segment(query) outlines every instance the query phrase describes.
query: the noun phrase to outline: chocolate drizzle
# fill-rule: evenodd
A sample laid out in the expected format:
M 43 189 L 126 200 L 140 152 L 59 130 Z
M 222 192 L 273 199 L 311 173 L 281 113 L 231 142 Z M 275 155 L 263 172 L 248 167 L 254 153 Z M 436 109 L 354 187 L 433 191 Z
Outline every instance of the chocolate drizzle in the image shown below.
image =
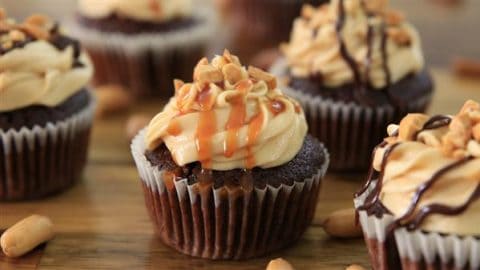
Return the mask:
M 357 64 L 354 58 L 350 54 L 347 49 L 345 42 L 341 34 L 345 23 L 345 11 L 344 0 L 339 0 L 338 5 L 338 19 L 336 23 L 336 32 L 340 47 L 340 52 L 342 57 L 347 63 L 351 69 L 354 75 L 354 80 L 357 85 L 361 85 L 361 77 L 359 69 Z
M 424 206 L 416 211 L 423 196 L 445 175 L 474 159 L 471 155 L 451 163 L 438 170 L 416 190 L 406 211 L 402 216 L 394 220 L 387 230 L 390 235 L 397 229 L 401 227 L 405 227 L 409 230 L 414 230 L 418 228 L 427 217 L 434 214 L 438 214 L 452 216 L 461 214 L 475 201 L 480 199 L 480 183 L 476 188 L 467 201 L 459 206 L 455 207 L 451 207 L 440 204 L 432 204 Z M 381 165 L 380 172 L 377 172 L 372 166 L 369 173 L 366 184 L 355 194 L 356 198 L 367 192 L 369 187 L 377 180 L 374 188 L 367 197 L 363 205 L 358 207 L 357 211 L 366 211 L 368 215 L 374 215 L 380 217 L 391 212 L 380 202 L 380 195 L 383 184 L 384 176 L 389 157 L 393 152 L 402 142 L 398 142 L 393 144 L 385 150 Z M 437 115 L 432 117 L 424 124 L 422 129 L 417 134 L 423 131 L 441 128 L 449 125 L 452 117 L 444 115 Z M 375 148 L 372 160 L 377 149 L 386 147 L 388 144 L 385 140 Z M 392 136 L 398 136 L 398 134 Z
M 340 47 L 340 53 L 342 57 L 347 63 L 354 75 L 355 96 L 357 100 L 366 104 L 372 104 L 372 101 L 367 98 L 366 91 L 371 88 L 369 81 L 374 41 L 374 28 L 368 21 L 366 38 L 367 46 L 367 55 L 364 61 L 365 65 L 365 74 L 363 79 L 362 77 L 360 69 L 354 58 L 349 53 L 341 33 L 345 24 L 345 16 L 346 18 L 344 0 L 339 0 L 338 5 L 338 19 L 336 23 L 336 32 Z M 388 90 L 391 84 L 391 73 L 388 66 L 388 58 L 387 45 L 388 37 L 385 24 L 382 25 L 381 50 L 383 66 L 386 79 L 386 85 L 385 90 L 388 98 L 392 103 L 404 108 L 404 104 L 393 97 Z M 361 7 L 370 18 L 373 14 L 368 12 L 364 1 L 361 1 Z

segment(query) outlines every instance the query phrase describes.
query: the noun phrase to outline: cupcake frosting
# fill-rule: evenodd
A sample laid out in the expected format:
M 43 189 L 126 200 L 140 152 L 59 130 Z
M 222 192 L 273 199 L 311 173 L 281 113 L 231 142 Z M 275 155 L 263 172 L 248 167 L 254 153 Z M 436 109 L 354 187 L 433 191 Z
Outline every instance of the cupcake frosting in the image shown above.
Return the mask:
M 375 209 L 375 202 L 379 202 L 395 216 L 394 228 L 402 226 L 412 229 L 421 229 L 432 232 L 461 235 L 480 235 L 480 229 L 477 224 L 480 219 L 480 104 L 469 100 L 456 116 L 436 116 L 431 118 L 421 114 L 410 114 L 402 120 L 399 126 L 393 125 L 388 128 L 390 136 L 379 146 L 375 152 L 373 167 L 379 174 L 380 184 L 375 191 L 376 196 L 371 198 L 366 207 L 367 211 Z
M 238 168 L 249 169 L 256 167 L 267 168 L 282 165 L 293 159 L 302 147 L 307 130 L 307 126 L 304 114 L 298 103 L 282 93 L 276 86 L 276 78 L 272 75 L 254 67 L 244 68 L 237 57 L 227 51 L 221 56 L 217 56 L 210 62 L 205 58 L 200 61 L 194 71 L 194 83 L 175 82 L 176 93 L 161 113 L 154 117 L 147 129 L 146 142 L 148 149 L 152 150 L 164 143 L 170 151 L 175 162 L 181 166 L 194 162 L 201 162 L 204 169 L 227 170 Z
M 177 18 L 190 16 L 192 12 L 192 0 L 79 0 L 78 5 L 80 13 L 85 16 L 91 18 L 99 19 L 108 17 L 112 15 L 116 15 L 141 21 L 162 22 Z
M 33 105 L 41 105 L 53 107 L 60 104 L 85 86 L 89 81 L 94 70 L 87 55 L 80 50 L 78 42 L 61 34 L 56 24 L 46 17 L 38 15 L 31 16 L 20 24 L 6 18 L 5 14 L 0 10 L 0 112 L 18 109 Z
M 332 0 L 330 4 L 326 4 L 316 8 L 308 5 L 304 6 L 301 16 L 295 20 L 290 41 L 281 47 L 289 65 L 291 74 L 296 77 L 303 78 L 313 77 L 319 78 L 325 86 L 333 88 L 352 83 L 368 85 L 375 89 L 382 89 L 413 73 L 417 73 L 424 68 L 424 60 L 418 33 L 403 17 L 399 12 L 388 9 L 387 0 Z

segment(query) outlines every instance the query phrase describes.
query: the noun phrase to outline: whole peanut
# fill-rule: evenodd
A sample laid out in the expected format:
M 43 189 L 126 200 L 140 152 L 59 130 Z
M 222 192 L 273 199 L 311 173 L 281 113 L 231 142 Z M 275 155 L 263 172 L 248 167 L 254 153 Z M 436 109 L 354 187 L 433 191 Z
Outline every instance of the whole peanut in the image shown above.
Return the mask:
M 50 219 L 46 217 L 37 215 L 32 215 L 20 221 L 8 229 L 0 238 L 0 242 L 2 249 L 6 256 L 14 258 L 19 257 L 29 252 L 39 245 L 52 239 L 53 239 L 55 234 L 53 230 L 53 225 Z
M 148 125 L 151 119 L 152 118 L 147 115 L 141 114 L 134 114 L 129 117 L 126 123 L 125 131 L 128 139 L 131 140 L 136 136 L 139 131 Z
M 366 270 L 365 268 L 359 265 L 354 264 L 349 266 L 345 269 L 348 270 Z
M 323 224 L 323 229 L 324 227 L 325 232 L 331 236 L 341 238 L 354 238 L 362 236 L 362 231 L 359 225 L 358 227 L 355 220 L 355 211 L 352 207 L 351 209 L 338 210 L 330 214 L 326 219 Z
M 276 258 L 278 259 L 271 260 L 266 269 L 267 270 L 294 270 L 293 266 L 287 261 L 281 258 Z
M 97 99 L 97 116 L 103 117 L 109 114 L 122 111 L 127 109 L 131 106 L 132 102 L 132 97 L 127 90 L 120 86 L 116 85 L 106 85 L 104 86 L 97 87 L 95 92 Z

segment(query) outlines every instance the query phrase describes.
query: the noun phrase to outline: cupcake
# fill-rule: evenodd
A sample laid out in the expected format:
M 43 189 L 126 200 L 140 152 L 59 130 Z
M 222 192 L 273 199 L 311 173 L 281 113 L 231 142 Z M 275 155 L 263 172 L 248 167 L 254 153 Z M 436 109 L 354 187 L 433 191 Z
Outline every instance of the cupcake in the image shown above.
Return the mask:
M 194 7 L 191 0 L 114 0 L 79 0 L 76 20 L 71 23 L 72 32 L 81 40 L 91 55 L 96 71 L 94 79 L 94 84 L 118 84 L 130 89 L 136 97 L 156 96 L 169 97 L 173 94 L 169 85 L 174 78 L 188 79 L 197 60 L 205 54 L 209 41 L 215 33 L 214 15 L 210 11 Z
M 374 151 L 373 165 L 365 187 L 356 194 L 355 203 L 374 269 L 480 269 L 480 228 L 477 224 L 480 220 L 480 104 L 469 100 L 456 116 L 439 115 L 431 117 L 421 114 L 408 114 L 398 125 L 391 125 L 388 129 L 389 136 Z
M 94 100 L 86 87 L 93 73 L 92 65 L 87 55 L 82 51 L 78 42 L 65 35 L 56 23 L 47 17 L 36 15 L 29 17 L 22 23 L 15 23 L 0 9 L 0 200 L 20 200 L 40 198 L 70 187 L 80 176 L 86 160 L 90 130 L 94 108 Z
M 408 113 L 424 111 L 431 100 L 433 89 L 432 81 L 425 67 L 419 36 L 413 26 L 406 22 L 399 12 L 388 9 L 386 1 L 335 0 L 317 8 L 308 5 L 303 8 L 301 17 L 295 20 L 291 40 L 280 47 L 285 58 L 276 63 L 272 69 L 274 73 L 286 78 L 285 92 L 299 100 L 304 107 L 311 134 L 323 141 L 330 152 L 332 161 L 331 168 L 338 171 L 359 170 L 367 169 L 371 150 L 386 136 L 383 132 L 389 123 L 397 122 Z
M 193 82 L 188 84 L 178 80 L 174 82 L 176 94 L 159 114 L 152 119 L 148 126 L 135 137 L 132 143 L 132 153 L 138 169 L 145 194 L 147 208 L 157 233 L 165 244 L 185 254 L 212 259 L 244 259 L 263 255 L 290 245 L 300 237 L 313 218 L 321 181 L 329 162 L 328 154 L 323 145 L 307 134 L 307 125 L 302 109 L 296 101 L 283 94 L 277 87 L 275 76 L 254 67 L 244 68 L 237 57 L 226 51 L 222 56 L 217 56 L 210 62 L 204 57 L 195 68 Z
M 221 12 L 229 28 L 230 40 L 229 44 L 235 52 L 247 57 L 251 57 L 262 48 L 272 48 L 287 40 L 292 27 L 292 22 L 299 14 L 303 4 L 307 4 L 317 5 L 328 2 L 327 0 L 215 0 L 217 7 Z

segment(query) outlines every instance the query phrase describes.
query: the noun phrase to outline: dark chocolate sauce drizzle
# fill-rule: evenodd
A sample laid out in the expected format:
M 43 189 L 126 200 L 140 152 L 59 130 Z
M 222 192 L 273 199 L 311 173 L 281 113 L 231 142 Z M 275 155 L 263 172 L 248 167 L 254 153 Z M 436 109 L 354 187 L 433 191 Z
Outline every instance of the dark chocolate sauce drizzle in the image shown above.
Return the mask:
M 465 211 L 471 204 L 480 198 L 480 183 L 466 202 L 459 206 L 455 207 L 451 207 L 440 204 L 433 204 L 425 206 L 419 210 L 415 215 L 415 210 L 420 202 L 422 197 L 444 175 L 474 159 L 470 156 L 456 161 L 442 168 L 436 172 L 424 183 L 415 191 L 411 202 L 404 215 L 398 218 L 388 227 L 387 231 L 390 235 L 395 230 L 401 227 L 405 227 L 409 230 L 416 230 L 426 218 L 433 214 L 449 215 L 450 216 L 459 215 Z M 380 218 L 385 214 L 391 213 L 381 202 L 379 198 L 380 196 L 386 166 L 389 158 L 392 153 L 401 143 L 395 143 L 386 149 L 382 160 L 380 172 L 376 172 L 372 165 L 365 185 L 355 194 L 356 198 L 365 193 L 372 184 L 375 179 L 378 179 L 374 189 L 367 197 L 364 204 L 357 209 L 357 216 L 359 211 L 366 211 L 368 215 L 374 215 Z M 430 118 L 423 126 L 421 130 L 417 132 L 417 136 L 422 131 L 441 128 L 450 124 L 451 120 L 451 116 L 441 115 L 437 115 Z M 389 144 L 385 140 L 375 148 L 372 157 L 372 161 L 377 149 L 385 147 Z M 398 136 L 398 131 L 397 133 L 392 136 Z
M 365 92 L 372 87 L 369 87 L 369 78 L 373 51 L 374 35 L 374 30 L 372 25 L 368 22 L 367 38 L 367 55 L 365 61 L 365 75 L 363 79 L 358 65 L 353 57 L 349 53 L 341 33 L 345 24 L 345 11 L 344 0 L 340 0 L 338 3 L 338 19 L 336 25 L 336 32 L 339 43 L 341 56 L 347 63 L 354 75 L 355 97 L 358 101 L 370 105 L 373 103 Z M 406 106 L 402 102 L 393 97 L 388 90 L 391 84 L 391 73 L 388 67 L 388 61 L 387 44 L 388 38 L 385 24 L 382 27 L 382 37 L 381 44 L 383 67 L 386 78 L 386 86 L 384 90 L 386 91 L 387 97 L 392 103 L 402 107 Z M 369 17 L 375 15 L 368 12 L 364 1 L 361 1 L 361 7 Z

